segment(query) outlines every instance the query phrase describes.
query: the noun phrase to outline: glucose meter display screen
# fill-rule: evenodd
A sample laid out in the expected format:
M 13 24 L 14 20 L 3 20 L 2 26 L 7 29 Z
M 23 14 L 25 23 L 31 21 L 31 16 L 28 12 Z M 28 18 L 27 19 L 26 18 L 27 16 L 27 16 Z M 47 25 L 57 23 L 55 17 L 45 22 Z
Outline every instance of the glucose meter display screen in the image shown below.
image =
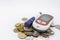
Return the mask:
M 51 18 L 52 17 L 48 15 L 44 15 L 43 17 L 42 15 L 40 19 L 44 21 L 49 21 Z

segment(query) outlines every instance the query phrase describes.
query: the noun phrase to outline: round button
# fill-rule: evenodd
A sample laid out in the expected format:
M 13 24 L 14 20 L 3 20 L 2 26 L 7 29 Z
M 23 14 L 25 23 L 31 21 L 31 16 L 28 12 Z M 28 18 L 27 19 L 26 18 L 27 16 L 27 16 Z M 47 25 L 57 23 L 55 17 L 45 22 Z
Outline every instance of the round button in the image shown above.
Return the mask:
M 41 23 L 41 20 L 37 20 L 38 23 Z
M 46 24 L 46 22 L 42 22 L 42 24 Z

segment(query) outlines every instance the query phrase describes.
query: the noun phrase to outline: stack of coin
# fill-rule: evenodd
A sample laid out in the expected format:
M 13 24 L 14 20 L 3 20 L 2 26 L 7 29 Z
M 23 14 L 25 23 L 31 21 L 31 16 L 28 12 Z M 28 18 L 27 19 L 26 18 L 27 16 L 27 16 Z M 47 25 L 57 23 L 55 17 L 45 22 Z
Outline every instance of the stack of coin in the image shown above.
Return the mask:
M 24 24 L 22 23 L 18 23 L 15 25 L 18 30 L 20 31 L 24 31 Z

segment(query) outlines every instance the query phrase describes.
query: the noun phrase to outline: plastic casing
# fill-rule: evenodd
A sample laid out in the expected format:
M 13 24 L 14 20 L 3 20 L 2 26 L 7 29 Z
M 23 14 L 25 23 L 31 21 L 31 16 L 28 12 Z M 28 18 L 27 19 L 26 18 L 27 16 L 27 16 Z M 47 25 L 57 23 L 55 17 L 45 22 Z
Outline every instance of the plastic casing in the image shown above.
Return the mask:
M 40 16 L 36 18 L 32 25 L 34 26 L 32 27 L 38 30 L 44 31 L 48 29 L 53 21 L 53 17 L 54 16 L 48 15 L 51 16 L 51 19 L 48 21 L 46 25 L 40 24 L 37 22 L 36 21 Z M 41 14 L 43 15 L 47 15 L 49 14 Z

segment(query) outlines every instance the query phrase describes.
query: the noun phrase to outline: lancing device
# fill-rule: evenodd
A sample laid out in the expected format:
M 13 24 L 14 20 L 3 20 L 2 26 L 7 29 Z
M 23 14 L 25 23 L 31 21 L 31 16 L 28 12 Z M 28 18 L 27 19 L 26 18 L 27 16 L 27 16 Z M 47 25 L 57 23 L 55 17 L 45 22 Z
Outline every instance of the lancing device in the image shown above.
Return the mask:
M 27 20 L 24 24 L 26 28 L 30 28 L 31 27 L 33 22 L 35 19 L 35 17 L 30 18 L 28 21 Z

